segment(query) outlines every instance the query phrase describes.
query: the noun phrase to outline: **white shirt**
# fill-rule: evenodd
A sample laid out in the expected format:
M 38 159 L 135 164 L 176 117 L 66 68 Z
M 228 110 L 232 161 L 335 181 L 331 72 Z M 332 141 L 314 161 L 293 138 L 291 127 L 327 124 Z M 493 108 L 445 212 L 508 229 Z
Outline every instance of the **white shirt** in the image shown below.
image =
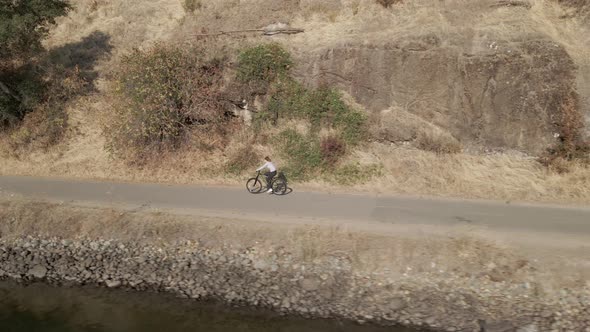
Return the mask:
M 260 171 L 265 168 L 268 168 L 270 172 L 275 172 L 276 170 L 276 169 L 275 165 L 271 162 L 266 162 L 264 165 L 257 169 L 257 171 Z

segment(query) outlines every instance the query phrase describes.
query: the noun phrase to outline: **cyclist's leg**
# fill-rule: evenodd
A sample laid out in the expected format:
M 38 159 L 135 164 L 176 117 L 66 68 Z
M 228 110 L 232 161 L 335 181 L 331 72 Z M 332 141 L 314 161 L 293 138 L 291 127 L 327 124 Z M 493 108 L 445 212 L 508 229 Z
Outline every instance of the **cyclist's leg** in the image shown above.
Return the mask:
M 267 189 L 271 189 L 272 187 L 272 181 L 275 176 L 276 176 L 277 172 L 275 171 L 273 172 L 267 172 L 266 175 Z

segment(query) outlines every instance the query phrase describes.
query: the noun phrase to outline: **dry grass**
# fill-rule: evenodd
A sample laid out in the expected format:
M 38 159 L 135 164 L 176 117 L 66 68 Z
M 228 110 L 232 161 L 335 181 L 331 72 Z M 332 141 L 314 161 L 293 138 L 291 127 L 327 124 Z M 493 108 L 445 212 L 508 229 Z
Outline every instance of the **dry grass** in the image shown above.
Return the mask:
M 129 0 L 121 1 L 99 0 L 74 0 L 73 4 L 75 9 L 67 18 L 60 19 L 59 24 L 52 32 L 51 37 L 48 41 L 48 46 L 63 44 L 84 37 L 95 31 L 101 31 L 111 36 L 116 50 L 123 50 L 135 46 L 142 46 L 153 41 L 169 37 L 185 14 L 181 0 Z
M 315 181 L 304 185 L 317 190 L 351 190 L 363 192 L 378 192 L 386 194 L 397 194 L 456 197 L 460 198 L 489 199 L 511 201 L 532 201 L 587 205 L 590 201 L 590 170 L 588 166 L 576 163 L 568 163 L 569 172 L 561 174 L 547 169 L 538 163 L 535 158 L 527 157 L 517 153 L 501 153 L 485 155 L 453 154 L 440 154 L 419 150 L 403 145 L 385 145 L 374 143 L 371 146 L 356 152 L 355 158 L 368 167 L 375 164 L 382 164 L 381 176 L 366 184 L 355 185 L 349 188 L 338 187 L 322 181 Z
M 590 203 L 590 168 L 576 163 L 569 164 L 570 172 L 561 174 L 547 170 L 534 159 L 511 153 L 486 155 L 450 154 L 438 154 L 401 145 L 389 145 L 373 143 L 356 152 L 352 158 L 366 165 L 382 164 L 381 176 L 370 183 L 347 188 L 320 181 L 300 184 L 300 186 L 318 190 L 350 190 L 417 195 L 446 196 L 521 201 L 534 201 L 585 204 Z M 222 152 L 206 153 L 197 149 L 186 149 L 165 155 L 141 168 L 135 169 L 111 159 L 103 148 L 104 140 L 97 129 L 91 126 L 78 124 L 79 131 L 86 134 L 54 148 L 50 153 L 35 153 L 24 159 L 18 160 L 4 155 L 0 164 L 0 174 L 11 174 L 72 177 L 81 178 L 155 182 L 242 185 L 243 180 L 251 170 L 247 169 L 237 175 L 220 175 L 224 170 L 219 170 L 219 163 L 225 163 L 231 158 L 233 151 L 224 156 Z M 256 145 L 254 149 L 258 154 L 275 156 L 272 149 L 267 146 Z M 232 144 L 236 150 L 248 144 L 246 139 Z M 275 158 L 279 166 L 283 164 L 280 158 Z M 74 114 L 73 119 L 82 117 Z
M 334 1 L 315 1 L 312 0 L 308 1 L 303 1 L 300 5 L 301 11 L 303 16 L 307 19 L 318 19 L 327 20 L 332 23 L 336 22 L 336 21 L 340 14 L 341 6 L 340 2 Z
M 535 159 L 512 153 L 484 155 L 452 154 L 442 155 L 400 146 L 384 146 L 375 144 L 362 158 L 379 161 L 375 156 L 386 156 L 380 160 L 384 166 L 384 177 L 379 180 L 378 189 L 383 192 L 393 192 L 409 194 L 418 194 L 506 200 L 566 202 L 584 204 L 590 202 L 590 168 L 582 165 L 572 164 L 571 173 L 559 174 L 545 169 Z

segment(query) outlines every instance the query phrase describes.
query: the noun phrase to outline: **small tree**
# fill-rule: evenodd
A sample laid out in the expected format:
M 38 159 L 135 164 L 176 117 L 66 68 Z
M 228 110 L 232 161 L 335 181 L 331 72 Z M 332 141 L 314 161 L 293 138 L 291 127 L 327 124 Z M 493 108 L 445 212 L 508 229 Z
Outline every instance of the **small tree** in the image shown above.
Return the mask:
M 121 66 L 117 71 L 113 123 L 106 128 L 109 149 L 114 153 L 123 152 L 132 152 L 136 157 L 165 148 L 175 148 L 180 144 L 184 135 L 193 129 L 199 129 L 208 135 L 213 135 L 215 131 L 222 130 L 226 116 L 219 97 L 222 84 L 223 61 L 218 59 L 207 59 L 201 50 L 160 44 L 146 51 L 135 50 L 122 58 Z
M 45 85 L 41 77 L 42 72 L 33 69 L 31 65 L 35 55 L 39 54 L 43 49 L 41 42 L 48 32 L 50 25 L 55 24 L 55 19 L 66 14 L 70 8 L 69 2 L 65 0 L 0 0 L 0 126 L 5 126 L 12 123 L 21 118 L 37 104 L 42 100 Z

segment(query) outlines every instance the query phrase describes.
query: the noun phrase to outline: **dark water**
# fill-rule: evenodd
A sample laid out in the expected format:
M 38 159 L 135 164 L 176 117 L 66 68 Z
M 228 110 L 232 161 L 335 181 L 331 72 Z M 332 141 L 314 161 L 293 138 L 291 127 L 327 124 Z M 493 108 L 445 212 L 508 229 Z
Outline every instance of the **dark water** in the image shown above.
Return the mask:
M 287 318 L 272 314 L 224 307 L 213 304 L 199 304 L 162 295 L 124 292 L 92 288 L 56 288 L 40 284 L 36 284 L 24 287 L 12 283 L 0 282 L 0 332 L 167 332 L 195 331 L 212 332 L 230 331 L 247 332 L 268 332 L 272 331 L 287 332 L 345 332 L 418 332 L 401 328 L 386 328 L 371 326 L 362 326 L 334 321 Z

